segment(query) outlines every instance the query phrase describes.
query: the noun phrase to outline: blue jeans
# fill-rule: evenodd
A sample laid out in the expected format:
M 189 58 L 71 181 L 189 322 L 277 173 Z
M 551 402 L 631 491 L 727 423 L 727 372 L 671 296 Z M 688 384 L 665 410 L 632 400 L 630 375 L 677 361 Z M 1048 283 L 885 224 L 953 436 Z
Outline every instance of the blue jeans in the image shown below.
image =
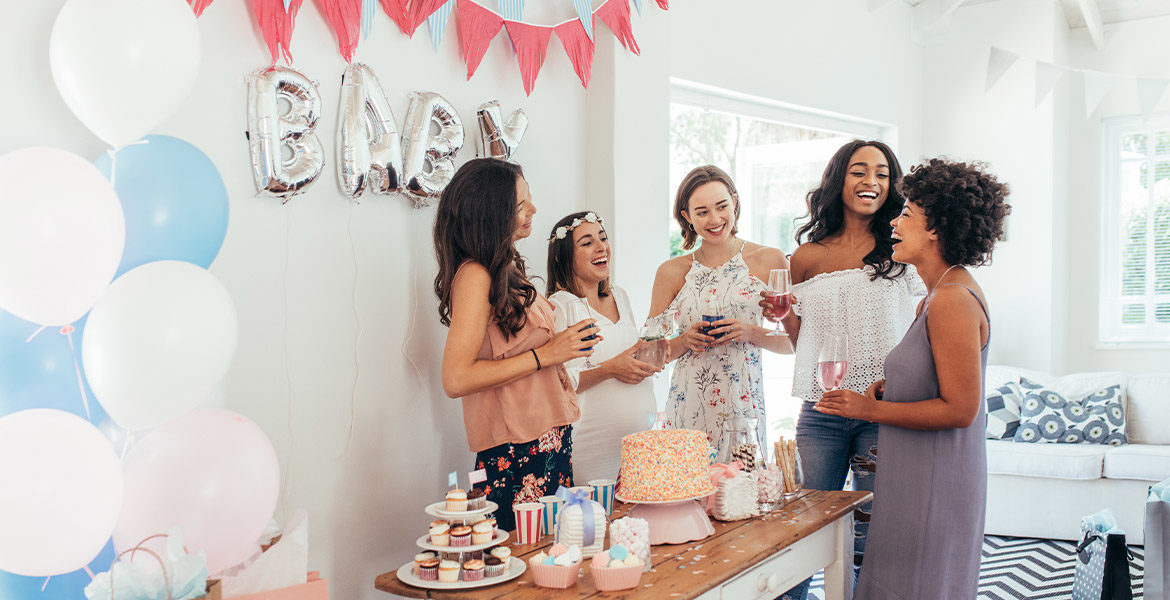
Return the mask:
M 802 465 L 805 488 L 821 490 L 841 490 L 848 474 L 852 471 L 853 489 L 873 492 L 874 486 L 878 424 L 821 413 L 813 408 L 814 402 L 805 401 L 797 425 L 797 445 Z M 870 513 L 870 502 L 856 509 L 854 516 L 854 556 L 855 568 L 860 566 L 866 543 Z M 793 600 L 805 600 L 810 580 L 806 580 L 781 596 Z

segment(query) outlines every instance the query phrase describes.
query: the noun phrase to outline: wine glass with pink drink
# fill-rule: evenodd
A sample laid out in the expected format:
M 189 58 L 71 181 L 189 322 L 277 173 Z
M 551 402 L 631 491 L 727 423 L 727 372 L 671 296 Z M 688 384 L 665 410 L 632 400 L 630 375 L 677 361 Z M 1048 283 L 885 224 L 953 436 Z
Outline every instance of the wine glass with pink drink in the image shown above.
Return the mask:
M 826 391 L 836 390 L 840 387 L 846 375 L 848 363 L 848 337 L 845 333 L 828 334 L 822 344 L 818 357 L 816 370 L 817 380 L 820 386 Z
M 772 269 L 769 274 L 768 289 L 764 293 L 764 298 L 772 310 L 777 320 L 776 328 L 766 336 L 781 336 L 786 335 L 781 322 L 788 314 L 791 308 L 792 300 L 790 278 L 788 269 Z

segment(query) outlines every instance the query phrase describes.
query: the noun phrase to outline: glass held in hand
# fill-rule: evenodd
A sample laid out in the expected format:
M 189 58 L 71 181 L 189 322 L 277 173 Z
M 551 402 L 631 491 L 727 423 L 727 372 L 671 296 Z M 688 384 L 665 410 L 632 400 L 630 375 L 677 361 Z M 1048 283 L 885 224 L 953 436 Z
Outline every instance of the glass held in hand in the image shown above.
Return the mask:
M 577 301 L 569 303 L 569 321 L 572 323 L 578 323 L 583 320 L 594 318 L 590 307 L 586 298 L 577 298 Z M 586 370 L 593 369 L 598 366 L 591 361 L 589 356 L 585 356 L 585 361 L 581 367 Z M 584 341 L 591 341 L 599 338 L 595 331 L 584 338 L 580 338 Z M 586 329 L 579 330 L 584 333 L 587 329 L 596 330 L 597 325 L 591 325 Z M 591 350 L 596 346 L 594 345 L 581 349 L 582 352 Z
M 668 342 L 665 337 L 660 336 L 652 337 L 643 336 L 639 339 L 638 346 L 633 356 L 636 359 L 651 365 L 656 369 L 662 369 L 665 365 L 666 359 L 668 352 Z
M 703 326 L 703 332 L 717 340 L 727 333 L 711 334 L 710 331 L 714 326 L 709 324 L 722 320 L 725 318 L 722 305 L 716 298 L 708 298 L 701 306 L 702 311 L 701 320 L 708 324 Z
M 788 314 L 791 308 L 792 300 L 789 271 L 788 269 L 772 269 L 769 274 L 768 290 L 764 292 L 764 297 L 777 321 L 775 329 L 766 335 L 770 336 L 779 336 L 786 335 L 781 322 Z
M 846 334 L 829 334 L 824 338 L 818 357 L 816 374 L 819 385 L 826 391 L 836 390 L 840 387 L 846 375 L 848 360 L 848 339 Z

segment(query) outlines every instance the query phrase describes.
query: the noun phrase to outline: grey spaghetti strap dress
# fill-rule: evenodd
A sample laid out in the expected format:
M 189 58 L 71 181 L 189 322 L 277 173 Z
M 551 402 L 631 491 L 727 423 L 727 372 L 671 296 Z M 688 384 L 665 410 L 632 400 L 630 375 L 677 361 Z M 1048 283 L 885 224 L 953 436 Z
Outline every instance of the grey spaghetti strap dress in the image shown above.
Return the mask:
M 964 600 L 976 598 L 984 524 L 987 482 L 984 408 L 981 401 L 978 415 L 970 427 L 925 432 L 883 424 L 879 429 L 877 470 L 867 551 L 859 574 L 855 598 L 861 600 Z M 939 397 L 939 386 L 927 328 L 929 300 L 900 343 L 886 356 L 884 402 L 914 402 Z M 982 370 L 986 368 L 988 344 L 981 349 Z M 986 315 L 986 307 L 974 292 L 962 286 L 974 295 Z

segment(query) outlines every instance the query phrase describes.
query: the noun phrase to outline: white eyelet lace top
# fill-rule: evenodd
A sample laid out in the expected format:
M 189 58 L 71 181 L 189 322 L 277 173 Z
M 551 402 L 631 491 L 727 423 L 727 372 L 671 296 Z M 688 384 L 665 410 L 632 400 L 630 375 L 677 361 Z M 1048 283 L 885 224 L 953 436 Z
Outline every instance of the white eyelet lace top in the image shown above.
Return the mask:
M 846 333 L 848 337 L 848 366 L 842 388 L 864 393 L 871 384 L 883 377 L 883 366 L 887 353 L 901 340 L 913 319 L 918 299 L 926 294 L 926 289 L 913 266 L 908 265 L 902 275 L 892 280 L 880 277 L 872 281 L 873 267 L 865 267 L 823 273 L 792 286 L 795 303 L 793 309 L 801 321 L 795 354 L 795 369 L 792 395 L 810 401 L 819 400 L 823 392 L 816 379 L 816 366 L 819 350 L 826 336 L 831 333 Z

